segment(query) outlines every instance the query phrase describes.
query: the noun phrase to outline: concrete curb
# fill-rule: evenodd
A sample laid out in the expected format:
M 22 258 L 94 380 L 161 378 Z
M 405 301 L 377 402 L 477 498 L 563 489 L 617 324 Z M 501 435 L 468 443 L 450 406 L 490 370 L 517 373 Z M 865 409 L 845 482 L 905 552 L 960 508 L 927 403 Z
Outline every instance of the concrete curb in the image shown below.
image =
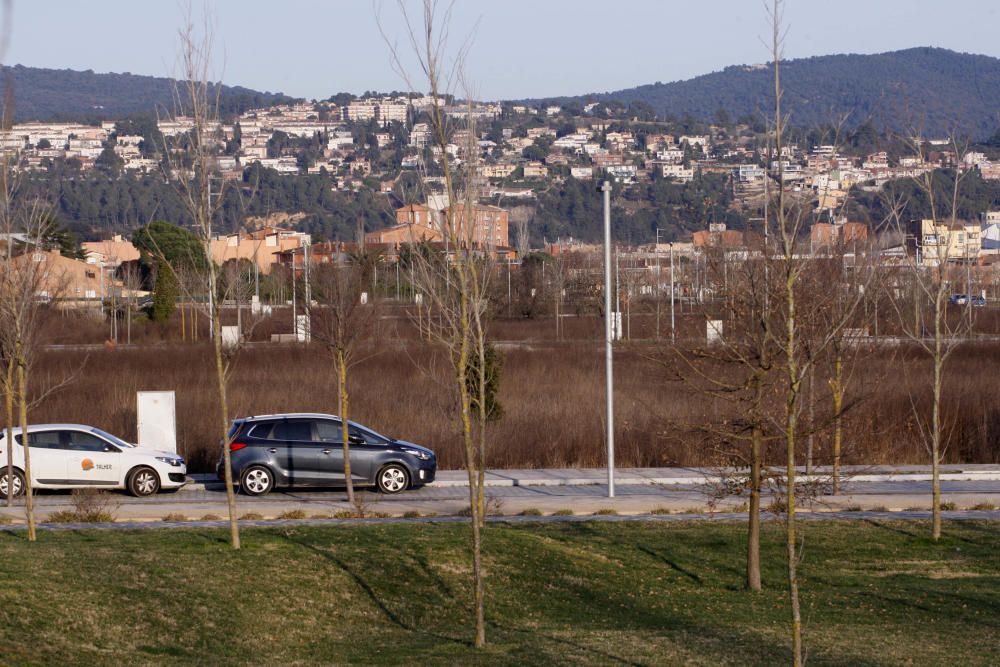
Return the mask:
M 486 487 L 545 486 L 583 486 L 607 484 L 607 471 L 602 468 L 583 469 L 490 470 L 486 472 Z M 616 471 L 615 480 L 616 485 L 631 485 L 694 486 L 719 484 L 724 479 L 717 469 L 660 468 L 624 468 Z M 841 472 L 845 482 L 878 482 L 931 481 L 932 476 L 928 466 L 855 466 L 846 468 Z M 1000 481 L 1000 465 L 970 465 L 966 466 L 946 466 L 940 473 L 941 481 Z M 468 487 L 466 471 L 441 470 L 431 486 L 438 488 Z M 194 480 L 179 491 L 204 491 L 224 488 L 222 484 L 211 474 L 196 474 L 189 476 Z M 803 482 L 823 482 L 829 479 L 832 473 L 828 468 L 818 468 L 816 473 L 808 476 L 802 469 L 799 479 Z M 774 474 L 783 476 L 784 470 L 774 469 Z
M 707 513 L 658 514 L 638 513 L 628 515 L 514 516 L 492 516 L 485 519 L 490 524 L 612 522 L 652 522 L 675 523 L 703 521 L 718 522 L 746 522 L 746 514 L 729 512 Z M 273 528 L 307 526 L 355 526 L 401 524 L 434 524 L 467 523 L 468 517 L 450 516 L 408 518 L 396 517 L 353 519 L 274 519 L 239 521 L 241 528 Z M 48 531 L 228 528 L 228 521 L 191 521 L 177 522 L 157 520 L 129 520 L 109 523 L 38 523 L 37 530 Z M 803 521 L 851 521 L 864 520 L 925 521 L 931 519 L 931 513 L 923 511 L 803 511 L 796 516 Z M 1000 511 L 942 511 L 942 518 L 947 521 L 1000 521 Z M 0 532 L 13 532 L 26 529 L 23 524 L 2 524 Z M 780 521 L 783 516 L 766 512 L 762 514 L 763 521 Z

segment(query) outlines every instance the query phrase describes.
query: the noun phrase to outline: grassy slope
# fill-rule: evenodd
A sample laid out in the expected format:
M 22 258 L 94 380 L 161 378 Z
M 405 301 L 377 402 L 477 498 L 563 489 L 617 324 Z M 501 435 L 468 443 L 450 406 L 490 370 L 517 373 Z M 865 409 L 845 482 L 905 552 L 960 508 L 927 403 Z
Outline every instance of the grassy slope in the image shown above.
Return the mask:
M 742 528 L 735 524 L 662 525 L 579 523 L 490 527 L 488 534 L 490 647 L 478 655 L 469 646 L 465 611 L 468 562 L 464 548 L 466 526 L 432 525 L 246 530 L 243 553 L 231 553 L 220 530 L 126 532 L 42 533 L 39 544 L 28 545 L 21 534 L 0 533 L 0 642 L 3 664 L 340 664 L 344 663 L 427 664 L 770 664 L 786 662 L 785 617 L 779 525 L 765 527 L 765 593 L 753 595 L 741 590 Z M 940 545 L 928 543 L 925 527 L 915 523 L 806 525 L 802 585 L 809 664 L 996 664 L 1000 661 L 998 588 L 1000 584 L 1000 533 L 996 524 L 952 524 Z

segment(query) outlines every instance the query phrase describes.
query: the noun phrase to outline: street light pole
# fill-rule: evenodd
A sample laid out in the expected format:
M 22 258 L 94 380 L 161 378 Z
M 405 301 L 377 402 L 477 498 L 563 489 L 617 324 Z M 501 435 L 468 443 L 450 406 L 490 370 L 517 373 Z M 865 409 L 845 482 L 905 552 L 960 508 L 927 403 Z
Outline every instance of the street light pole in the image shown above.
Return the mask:
M 611 185 L 606 179 L 599 188 L 603 194 L 604 216 L 604 249 L 605 327 L 606 404 L 607 475 L 608 479 L 608 497 L 613 498 L 615 494 L 614 489 L 614 421 L 613 398 L 613 369 L 611 277 L 611 248 L 610 201 Z

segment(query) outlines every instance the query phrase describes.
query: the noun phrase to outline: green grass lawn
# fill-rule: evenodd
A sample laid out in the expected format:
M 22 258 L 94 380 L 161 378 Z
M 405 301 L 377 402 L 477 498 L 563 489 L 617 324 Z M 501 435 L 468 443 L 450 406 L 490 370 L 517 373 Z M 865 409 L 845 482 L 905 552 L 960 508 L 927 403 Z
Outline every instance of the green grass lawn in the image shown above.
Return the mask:
M 242 553 L 229 550 L 223 529 L 41 532 L 37 544 L 27 544 L 23 532 L 0 532 L 0 664 L 170 665 L 455 664 L 653 664 L 751 665 L 788 663 L 787 611 L 780 523 L 764 527 L 764 593 L 753 594 L 742 589 L 743 526 L 735 523 L 503 523 L 487 528 L 488 600 L 488 648 L 478 652 L 470 646 L 468 528 L 460 523 L 247 529 Z M 946 523 L 946 538 L 934 545 L 923 522 L 804 523 L 801 574 L 805 643 L 809 665 L 998 665 L 1000 658 L 1000 523 Z

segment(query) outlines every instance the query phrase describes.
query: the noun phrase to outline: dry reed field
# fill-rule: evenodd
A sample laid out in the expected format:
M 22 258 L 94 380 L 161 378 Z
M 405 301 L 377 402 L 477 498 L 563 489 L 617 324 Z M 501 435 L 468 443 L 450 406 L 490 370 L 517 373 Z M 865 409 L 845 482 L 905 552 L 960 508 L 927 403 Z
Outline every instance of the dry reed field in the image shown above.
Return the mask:
M 503 360 L 500 398 L 505 416 L 491 427 L 490 467 L 599 467 L 605 465 L 603 353 L 599 318 L 577 317 L 563 332 L 576 340 L 554 341 L 553 320 L 502 320 L 494 328 Z M 133 329 L 133 345 L 47 348 L 37 356 L 32 377 L 36 392 L 74 375 L 72 383 L 45 398 L 31 413 L 31 422 L 79 422 L 92 424 L 131 439 L 136 434 L 135 393 L 142 390 L 176 390 L 179 449 L 196 472 L 213 468 L 221 436 L 211 354 L 206 331 L 195 341 L 180 342 L 179 326 L 144 324 Z M 707 397 L 693 381 L 676 379 L 686 368 L 666 342 L 625 342 L 616 353 L 616 461 L 619 466 L 692 466 L 739 462 L 738 447 L 725 433 L 739 430 L 740 414 L 730 403 Z M 362 351 L 351 373 L 351 417 L 379 431 L 435 448 L 444 469 L 462 466 L 447 365 L 436 347 L 422 340 L 405 317 L 388 316 L 386 330 L 374 348 Z M 865 352 L 853 363 L 845 424 L 845 463 L 924 463 L 928 459 L 914 412 L 929 415 L 929 360 L 911 349 L 889 346 Z M 290 411 L 336 412 L 336 390 L 331 361 L 321 346 L 256 343 L 238 352 L 230 377 L 231 417 Z M 1000 411 L 992 398 L 1000 394 L 1000 343 L 971 343 L 957 349 L 947 368 L 944 407 L 948 462 L 1000 462 Z M 828 463 L 831 442 L 826 368 L 818 367 L 814 395 L 814 463 Z M 104 326 L 91 320 L 55 315 L 46 325 L 46 342 L 64 344 L 101 340 Z M 267 320 L 255 330 L 254 340 L 263 340 L 283 325 Z M 633 326 L 648 332 L 652 321 L 637 316 Z M 777 463 L 784 454 L 772 443 L 767 456 Z M 684 330 L 694 330 L 694 316 L 684 315 Z

